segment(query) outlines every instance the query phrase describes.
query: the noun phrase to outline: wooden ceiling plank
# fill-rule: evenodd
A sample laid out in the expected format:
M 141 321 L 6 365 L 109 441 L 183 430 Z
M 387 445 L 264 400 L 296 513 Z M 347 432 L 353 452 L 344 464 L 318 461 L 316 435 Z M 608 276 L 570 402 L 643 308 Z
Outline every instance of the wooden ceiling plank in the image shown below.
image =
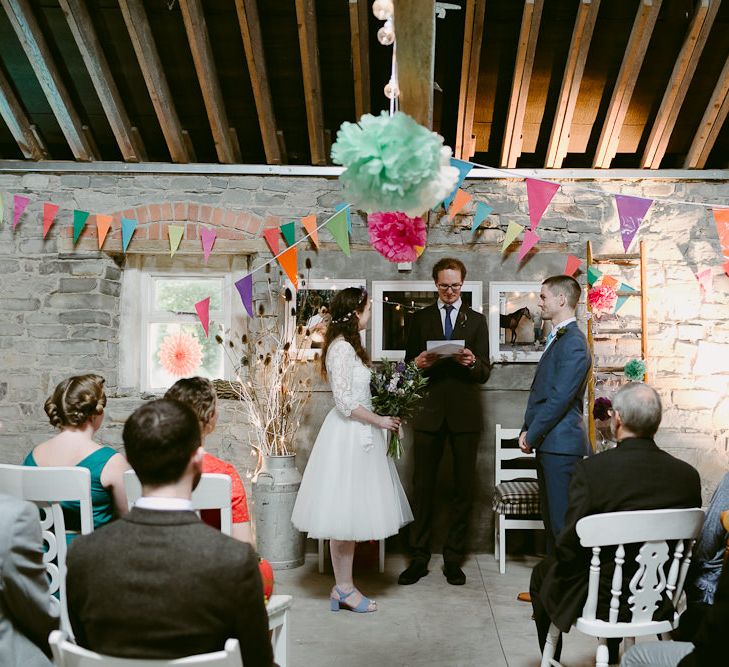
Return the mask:
M 236 8 L 253 92 L 266 159 L 268 164 L 280 164 L 284 162 L 277 135 L 277 129 L 263 46 L 263 42 L 256 0 L 235 0 Z
M 671 76 L 649 136 L 641 161 L 641 168 L 658 169 L 663 158 L 681 108 L 718 11 L 721 0 L 699 0 L 687 34 L 674 66 Z
M 368 20 L 369 4 L 368 0 L 349 0 L 349 8 L 350 28 L 352 47 L 352 60 L 354 84 L 355 108 L 357 120 L 364 114 L 370 112 L 371 105 L 370 92 L 370 77 L 368 31 Z
M 73 106 L 71 99 L 53 59 L 49 48 L 31 8 L 29 0 L 1 0 L 9 19 L 51 108 L 75 158 L 80 161 L 90 161 L 97 158 L 82 129 L 83 124 Z
M 729 56 L 723 68 L 693 140 L 684 163 L 684 168 L 691 169 L 703 169 L 729 113 Z
M 178 163 L 190 163 L 190 153 L 183 138 L 183 132 L 168 83 L 160 61 L 159 55 L 142 0 L 119 0 L 120 8 L 160 126 L 173 162 Z
M 543 5 L 543 0 L 524 0 L 524 6 L 509 104 L 503 145 L 500 166 L 510 168 L 516 167 L 516 162 L 521 153 L 523 125 L 536 48 Z
M 327 165 L 326 139 L 324 134 L 323 101 L 317 34 L 315 0 L 295 0 L 296 7 L 303 80 L 311 160 L 312 165 Z
M 137 146 L 138 141 L 133 134 L 131 123 L 114 80 L 84 0 L 58 0 L 86 67 L 124 159 L 128 162 L 138 162 L 142 159 Z
M 592 37 L 600 5 L 600 0 L 581 0 L 579 6 L 569 49 L 556 112 L 549 141 L 545 168 L 561 168 L 562 163 L 568 152 L 571 126 Z
M 609 168 L 612 160 L 616 154 L 622 128 L 630 102 L 661 7 L 662 0 L 642 0 L 637 12 L 623 59 L 612 94 L 593 161 L 593 168 Z
M 206 19 L 200 0 L 179 0 L 180 7 L 196 71 L 213 137 L 218 158 L 221 163 L 232 164 L 241 161 L 240 153 L 236 151 L 235 145 L 231 138 L 231 133 L 213 54 Z
M 435 50 L 435 0 L 396 0 L 395 7 L 394 27 L 396 36 L 398 75 L 400 92 L 399 103 L 401 110 L 413 117 L 420 124 L 431 129 L 433 124 L 433 93 Z
M 0 69 L 0 114 L 25 158 L 33 160 L 41 160 L 47 157 L 43 148 L 34 133 L 31 124 L 4 73 Z

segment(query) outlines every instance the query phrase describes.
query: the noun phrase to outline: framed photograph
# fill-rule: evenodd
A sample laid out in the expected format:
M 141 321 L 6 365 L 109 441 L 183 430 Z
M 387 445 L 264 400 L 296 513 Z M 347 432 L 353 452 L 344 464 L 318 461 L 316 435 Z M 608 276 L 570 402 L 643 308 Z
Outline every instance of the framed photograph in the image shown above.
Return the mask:
M 381 359 L 404 360 L 406 337 L 410 320 L 415 311 L 435 302 L 439 296 L 433 281 L 372 281 L 372 359 L 376 361 Z M 482 283 L 478 281 L 465 281 L 461 291 L 461 297 L 465 303 L 475 310 L 482 312 Z
M 498 363 L 513 362 L 538 362 L 544 350 L 546 337 L 551 328 L 551 322 L 542 322 L 538 305 L 541 286 L 541 282 L 490 282 L 489 287 L 489 331 L 491 360 Z

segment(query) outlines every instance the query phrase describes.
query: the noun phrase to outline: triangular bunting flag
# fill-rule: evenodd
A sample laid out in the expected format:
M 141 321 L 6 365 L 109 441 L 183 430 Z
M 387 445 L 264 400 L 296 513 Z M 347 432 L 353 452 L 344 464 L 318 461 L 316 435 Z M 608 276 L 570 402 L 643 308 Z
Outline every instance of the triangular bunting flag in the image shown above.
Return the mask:
M 460 160 L 455 158 L 451 158 L 450 161 L 451 166 L 456 167 L 459 171 L 459 177 L 455 187 L 449 195 L 445 199 L 443 203 L 447 211 L 448 210 L 455 198 L 458 191 L 466 177 L 473 167 L 472 163 Z
M 43 206 L 43 238 L 45 239 L 50 228 L 53 224 L 55 216 L 59 208 L 56 204 L 45 202 Z
M 614 195 L 620 222 L 620 230 L 624 251 L 627 252 L 629 247 L 653 201 L 654 200 L 650 199 L 621 195 Z
M 723 269 L 726 275 L 729 276 L 729 261 L 723 263 Z
M 587 270 L 587 277 L 588 285 L 592 286 L 602 275 L 602 272 L 594 266 L 589 266 Z
M 292 246 L 295 242 L 295 221 L 292 221 L 280 226 L 280 230 L 284 237 L 287 246 Z
M 127 248 L 136 229 L 138 224 L 137 219 L 121 218 L 122 235 L 122 239 L 123 251 L 126 252 Z
M 524 234 L 524 238 L 518 254 L 518 261 L 521 262 L 529 251 L 537 244 L 540 239 L 538 235 L 531 230 L 527 229 Z
M 616 279 L 612 276 L 607 275 L 603 275 L 602 280 L 602 285 L 607 287 L 611 287 L 615 288 L 618 284 L 618 280 Z
M 560 186 L 559 184 L 548 181 L 527 178 L 526 180 L 529 214 L 531 230 L 535 231 L 546 209 Z
M 97 214 L 95 217 L 97 230 L 98 244 L 99 249 L 101 249 L 112 223 L 112 216 Z
M 494 209 L 486 203 L 482 202 L 476 202 L 476 208 L 472 223 L 472 233 L 474 233 L 493 211 Z
M 566 265 L 564 270 L 564 274 L 568 276 L 573 276 L 582 263 L 582 260 L 577 257 L 572 255 L 567 255 Z
M 351 207 L 346 203 L 342 203 L 335 206 L 335 212 L 340 212 L 338 211 L 346 210 L 346 220 L 348 233 L 352 235 L 353 229 L 352 231 L 351 211 Z
M 278 227 L 274 227 L 272 228 L 268 228 L 263 231 L 263 235 L 266 241 L 274 256 L 278 255 L 280 251 L 280 232 Z
M 425 246 L 414 246 L 415 251 L 418 258 L 422 255 L 425 249 Z
M 317 220 L 315 214 L 311 214 L 302 218 L 301 222 L 304 228 L 315 247 L 319 247 L 318 233 L 317 226 Z
M 194 306 L 202 325 L 207 338 L 209 335 L 209 309 L 211 297 L 208 297 L 194 304 Z
M 277 257 L 279 263 L 293 285 L 295 289 L 298 289 L 297 264 L 297 247 L 294 246 L 287 249 Z
M 348 237 L 346 218 L 344 211 L 340 211 L 333 216 L 325 225 L 346 256 L 350 256 L 349 235 Z
M 76 244 L 85 226 L 89 216 L 89 212 L 84 211 L 75 209 L 73 215 L 73 243 Z
M 724 260 L 729 260 L 729 208 L 720 209 L 716 208 L 712 210 L 715 221 L 720 242 L 722 249 Z
M 448 211 L 448 219 L 453 220 L 454 216 L 472 199 L 472 195 L 463 190 L 458 189 L 451 205 Z
M 502 253 L 504 253 L 507 249 L 514 241 L 525 228 L 521 225 L 512 221 L 508 225 L 505 236 L 502 246 Z
M 240 295 L 243 304 L 250 317 L 254 317 L 253 302 L 252 298 L 253 296 L 253 291 L 252 274 L 248 274 L 234 283 Z
M 613 312 L 615 313 L 628 301 L 629 297 L 624 295 L 619 295 L 617 299 L 615 307 Z M 618 292 L 636 292 L 636 289 L 624 283 L 621 283 L 618 289 Z
M 170 247 L 170 257 L 174 256 L 175 253 L 179 247 L 181 241 L 184 235 L 184 227 L 180 225 L 168 225 L 168 235 Z
M 14 195 L 14 201 L 13 224 L 13 231 L 18 223 L 20 218 L 25 210 L 30 200 L 29 198 L 21 195 Z
M 207 263 L 212 250 L 217 234 L 216 230 L 212 229 L 202 228 L 200 231 L 200 235 L 204 256 L 204 262 Z
M 713 293 L 713 274 L 711 268 L 706 268 L 696 273 L 696 277 L 698 281 L 703 294 L 706 295 Z

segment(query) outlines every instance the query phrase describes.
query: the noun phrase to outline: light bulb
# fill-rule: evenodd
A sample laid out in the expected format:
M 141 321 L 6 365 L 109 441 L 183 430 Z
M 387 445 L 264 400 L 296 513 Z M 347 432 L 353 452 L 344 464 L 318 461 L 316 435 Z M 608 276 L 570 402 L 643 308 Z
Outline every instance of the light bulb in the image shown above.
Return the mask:
M 389 99 L 394 99 L 399 97 L 400 92 L 398 84 L 396 82 L 390 81 L 384 88 L 384 92 L 385 96 Z
M 393 44 L 395 40 L 395 35 L 394 31 L 391 26 L 389 20 L 383 27 L 378 30 L 377 34 L 377 38 L 380 44 L 385 46 L 389 46 Z
M 375 17 L 379 20 L 386 20 L 394 15 L 394 6 L 392 0 L 375 0 L 372 6 L 372 10 Z

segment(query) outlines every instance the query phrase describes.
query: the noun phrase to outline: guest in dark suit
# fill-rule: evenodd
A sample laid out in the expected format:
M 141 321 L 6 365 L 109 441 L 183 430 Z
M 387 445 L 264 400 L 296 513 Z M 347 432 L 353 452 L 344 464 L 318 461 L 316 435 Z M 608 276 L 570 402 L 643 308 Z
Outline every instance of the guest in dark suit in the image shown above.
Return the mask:
M 189 407 L 173 400 L 165 399 L 149 402 L 135 411 L 125 423 L 123 437 L 127 458 L 142 483 L 142 497 L 125 517 L 73 542 L 68 555 L 67 589 L 70 619 L 78 644 L 106 655 L 130 658 L 167 659 L 221 650 L 229 637 L 239 639 L 244 666 L 272 666 L 273 658 L 257 558 L 251 546 L 225 535 L 202 522 L 192 510 L 191 495 L 200 478 L 204 453 L 197 417 Z
M 411 564 L 399 577 L 399 584 L 414 584 L 428 572 L 435 486 L 445 441 L 449 441 L 452 453 L 455 491 L 448 534 L 443 547 L 444 573 L 450 584 L 463 585 L 466 577 L 460 567 L 466 554 L 468 522 L 473 500 L 478 442 L 483 428 L 480 385 L 487 381 L 490 371 L 487 323 L 484 316 L 465 305 L 461 298 L 461 289 L 466 276 L 466 268 L 459 259 L 443 258 L 434 265 L 432 273 L 439 295 L 437 302 L 415 313 L 407 336 L 406 361 L 414 361 L 430 380 L 418 414 L 412 421 L 415 433 L 414 452 L 414 523 L 410 526 Z M 464 348 L 455 356 L 443 358 L 426 351 L 427 340 L 465 340 Z
M 549 277 L 543 282 L 539 299 L 539 305 L 543 320 L 551 320 L 552 328 L 533 380 L 519 441 L 522 451 L 527 453 L 536 448 L 537 466 L 541 511 L 546 530 L 548 555 L 553 551 L 556 538 L 564 526 L 570 480 L 577 461 L 590 452 L 588 439 L 583 420 L 583 400 L 591 363 L 591 357 L 585 335 L 578 328 L 575 315 L 581 292 L 580 286 L 574 278 L 562 275 Z
M 565 527 L 558 538 L 555 552 L 534 568 L 529 586 L 541 650 L 544 646 L 551 619 L 562 632 L 567 632 L 580 614 L 586 599 L 591 551 L 580 546 L 575 524 L 583 517 L 601 513 L 636 510 L 693 508 L 701 505 L 700 476 L 692 466 L 660 450 L 653 439 L 660 423 L 662 410 L 659 396 L 652 387 L 639 383 L 629 383 L 618 391 L 613 400 L 611 427 L 617 441 L 615 448 L 580 461 L 575 468 L 569 492 L 569 502 Z M 601 570 L 601 592 L 607 592 L 607 597 L 598 601 L 598 617 L 604 618 L 609 605 L 609 594 L 612 568 L 606 567 Z M 630 580 L 636 570 L 635 548 L 627 547 L 623 574 L 624 580 Z M 601 558 L 612 560 L 614 553 L 604 550 Z M 622 609 L 618 620 L 627 620 Z M 612 655 L 618 647 L 609 643 Z M 554 658 L 559 660 L 559 646 Z

